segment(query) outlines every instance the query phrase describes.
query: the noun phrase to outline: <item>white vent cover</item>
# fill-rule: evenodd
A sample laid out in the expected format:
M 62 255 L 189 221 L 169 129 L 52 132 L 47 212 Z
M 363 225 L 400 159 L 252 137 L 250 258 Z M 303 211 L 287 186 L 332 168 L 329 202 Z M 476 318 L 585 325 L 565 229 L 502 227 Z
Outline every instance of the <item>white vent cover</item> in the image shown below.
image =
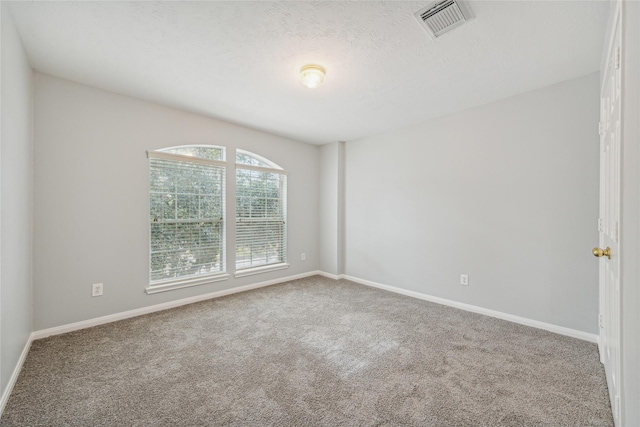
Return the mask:
M 439 2 L 433 3 L 415 13 L 416 18 L 421 22 L 431 36 L 435 38 L 463 24 L 470 16 L 467 10 L 465 10 L 464 6 L 455 0 L 446 0 Z

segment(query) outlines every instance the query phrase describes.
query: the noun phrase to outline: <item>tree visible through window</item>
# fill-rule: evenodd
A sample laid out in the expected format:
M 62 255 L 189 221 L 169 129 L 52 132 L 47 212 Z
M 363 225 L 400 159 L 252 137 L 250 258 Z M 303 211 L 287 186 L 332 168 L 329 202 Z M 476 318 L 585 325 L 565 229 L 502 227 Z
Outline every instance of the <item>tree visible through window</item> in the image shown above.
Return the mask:
M 257 267 L 286 263 L 286 172 L 273 163 L 255 154 L 238 149 L 236 156 L 236 271 Z
M 224 153 L 222 147 L 202 146 L 182 146 L 149 152 L 150 165 L 150 280 L 152 285 L 174 280 L 196 277 L 224 272 L 225 268 L 224 259 L 225 214 L 224 203 L 226 166 L 223 161 Z

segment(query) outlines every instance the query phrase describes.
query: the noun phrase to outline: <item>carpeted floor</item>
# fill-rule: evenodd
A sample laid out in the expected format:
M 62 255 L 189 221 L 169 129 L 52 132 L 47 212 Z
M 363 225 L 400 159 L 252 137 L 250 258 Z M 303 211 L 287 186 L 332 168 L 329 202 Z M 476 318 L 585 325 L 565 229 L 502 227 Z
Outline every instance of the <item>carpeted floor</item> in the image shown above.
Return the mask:
M 351 283 L 316 276 L 35 341 L 2 417 L 1 426 L 498 426 L 612 426 L 612 420 L 604 375 L 595 344 Z

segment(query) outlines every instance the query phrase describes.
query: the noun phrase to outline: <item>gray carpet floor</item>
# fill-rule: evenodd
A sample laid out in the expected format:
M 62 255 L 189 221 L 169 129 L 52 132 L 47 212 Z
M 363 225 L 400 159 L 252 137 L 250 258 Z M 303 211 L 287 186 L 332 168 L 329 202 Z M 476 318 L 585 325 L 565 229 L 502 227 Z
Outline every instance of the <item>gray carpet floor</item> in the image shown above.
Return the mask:
M 613 425 L 604 375 L 595 344 L 355 284 L 316 276 L 35 341 L 0 421 L 3 426 L 521 426 L 609 426 Z

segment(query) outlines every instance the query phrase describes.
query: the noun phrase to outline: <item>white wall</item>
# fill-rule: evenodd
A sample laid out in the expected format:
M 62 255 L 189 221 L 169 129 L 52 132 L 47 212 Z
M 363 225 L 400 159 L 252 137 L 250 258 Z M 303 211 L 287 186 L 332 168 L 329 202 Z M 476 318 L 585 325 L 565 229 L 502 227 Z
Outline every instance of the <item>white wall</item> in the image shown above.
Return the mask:
M 247 284 L 318 270 L 318 205 L 319 147 L 306 144 L 190 113 L 116 94 L 38 73 L 36 79 L 34 154 L 35 227 L 34 240 L 34 328 L 38 330 Z M 148 284 L 148 162 L 146 151 L 181 144 L 212 144 L 249 150 L 270 159 L 288 171 L 288 246 L 290 269 L 150 295 L 143 293 Z M 229 225 L 227 237 L 227 263 L 234 266 L 234 228 Z M 227 200 L 227 218 L 235 218 L 234 194 L 230 190 Z M 91 283 L 104 283 L 104 296 L 91 298 Z M 299 260 L 302 252 L 306 252 L 306 261 Z
M 6 5 L 1 4 L 2 56 L 1 79 L 1 121 L 2 125 L 0 151 L 1 164 L 0 191 L 1 262 L 0 289 L 1 296 L 0 371 L 1 392 L 4 392 L 32 330 L 32 243 L 32 131 L 33 109 L 33 73 Z
M 409 127 L 391 133 L 346 143 L 346 269 L 348 275 L 581 331 L 597 334 L 598 297 L 597 266 L 590 249 L 597 244 L 599 141 L 597 126 L 599 111 L 598 74 L 587 76 Z M 459 284 L 460 273 L 469 274 L 470 285 L 466 287 Z

